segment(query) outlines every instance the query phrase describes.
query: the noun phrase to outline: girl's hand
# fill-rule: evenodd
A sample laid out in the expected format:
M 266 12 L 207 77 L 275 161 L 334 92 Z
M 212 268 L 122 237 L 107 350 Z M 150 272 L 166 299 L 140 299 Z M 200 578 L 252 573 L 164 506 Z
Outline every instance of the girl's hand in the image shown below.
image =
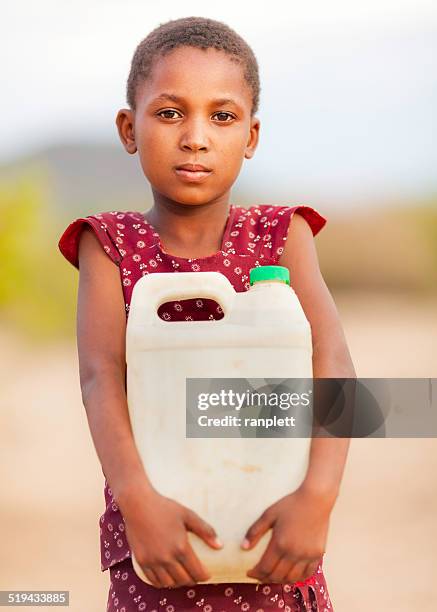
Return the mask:
M 330 513 L 332 509 L 332 503 L 326 499 L 307 490 L 302 486 L 294 492 L 284 497 L 269 507 L 265 511 L 252 525 L 246 533 L 241 547 L 247 550 L 253 548 L 269 528 L 273 529 L 272 537 L 266 549 L 259 562 L 247 572 L 247 576 L 257 579 L 261 582 L 276 583 L 303 581 L 311 576 L 315 571 L 325 551 Z
M 217 549 L 223 547 L 216 537 L 215 530 L 192 510 L 167 497 L 161 495 L 155 490 L 149 490 L 147 495 L 131 494 L 129 501 L 124 500 L 122 511 L 125 520 L 126 534 L 131 549 L 138 563 L 153 586 L 160 588 L 188 586 L 207 580 L 210 576 L 194 552 L 189 542 L 187 531 L 193 532 L 212 548 Z

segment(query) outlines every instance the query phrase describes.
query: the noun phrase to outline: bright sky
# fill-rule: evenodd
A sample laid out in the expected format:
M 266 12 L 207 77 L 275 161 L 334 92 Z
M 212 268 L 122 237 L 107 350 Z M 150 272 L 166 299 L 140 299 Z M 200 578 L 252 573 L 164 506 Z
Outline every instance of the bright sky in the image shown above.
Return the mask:
M 160 23 L 183 16 L 200 15 L 225 21 L 245 38 L 254 50 L 259 62 L 262 88 L 260 109 L 261 141 L 254 160 L 246 161 L 239 179 L 245 184 L 270 184 L 269 191 L 292 184 L 294 199 L 323 196 L 346 198 L 378 194 L 392 196 L 425 193 L 437 188 L 437 127 L 437 3 L 433 0 L 330 0 L 311 1 L 281 0 L 241 2 L 225 0 L 216 3 L 136 0 L 38 0 L 16 1 L 3 4 L 0 36 L 2 91 L 0 162 L 54 143 L 83 140 L 117 142 L 114 119 L 118 107 L 125 106 L 125 84 L 132 54 L 138 42 Z

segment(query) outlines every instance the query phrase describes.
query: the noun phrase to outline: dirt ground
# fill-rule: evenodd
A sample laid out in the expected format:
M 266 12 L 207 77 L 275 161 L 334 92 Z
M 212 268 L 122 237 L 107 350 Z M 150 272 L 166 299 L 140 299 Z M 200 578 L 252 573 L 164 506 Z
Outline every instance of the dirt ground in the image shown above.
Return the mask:
M 1 537 L 0 556 L 0 589 L 70 590 L 70 610 L 77 612 L 104 612 L 110 576 L 100 571 L 98 519 L 103 510 L 103 477 L 93 445 L 80 395 L 76 346 L 70 343 L 43 349 L 28 346 L 3 330 L 0 334 L 2 349 L 0 359 L 2 373 L 0 475 L 2 486 L 0 506 Z M 435 482 L 437 470 L 437 439 L 356 439 L 352 441 L 340 495 L 332 515 L 324 568 L 335 612 L 430 612 L 437 609 L 437 595 L 434 585 L 437 566 L 437 492 Z M 335 298 L 358 377 L 437 377 L 437 299 L 336 293 Z

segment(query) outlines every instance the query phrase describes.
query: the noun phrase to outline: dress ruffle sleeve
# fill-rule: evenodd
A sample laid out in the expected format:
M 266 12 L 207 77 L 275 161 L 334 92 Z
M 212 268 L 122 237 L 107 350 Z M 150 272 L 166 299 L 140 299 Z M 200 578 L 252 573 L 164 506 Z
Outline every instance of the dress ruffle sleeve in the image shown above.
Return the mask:
M 100 214 L 100 218 L 94 215 L 74 220 L 66 229 L 62 235 L 58 243 L 58 248 L 67 260 L 75 267 L 79 269 L 78 253 L 79 243 L 82 231 L 86 225 L 91 227 L 103 249 L 110 259 L 118 266 L 122 258 L 119 250 L 114 239 L 111 234 L 107 220 Z

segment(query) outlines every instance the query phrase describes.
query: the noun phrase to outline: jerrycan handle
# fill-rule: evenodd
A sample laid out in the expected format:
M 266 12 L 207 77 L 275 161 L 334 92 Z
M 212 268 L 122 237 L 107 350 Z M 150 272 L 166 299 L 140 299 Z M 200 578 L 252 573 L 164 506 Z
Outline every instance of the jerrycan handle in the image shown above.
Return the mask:
M 160 318 L 157 312 L 160 305 L 169 301 L 176 301 L 193 298 L 207 298 L 212 299 L 219 303 L 224 312 L 224 316 L 220 321 L 227 317 L 233 306 L 236 293 L 231 283 L 223 274 L 213 271 L 206 272 L 182 272 L 154 273 L 143 276 L 135 284 L 132 295 L 129 313 L 129 322 L 137 324 L 154 323 L 165 325 L 168 323 Z

